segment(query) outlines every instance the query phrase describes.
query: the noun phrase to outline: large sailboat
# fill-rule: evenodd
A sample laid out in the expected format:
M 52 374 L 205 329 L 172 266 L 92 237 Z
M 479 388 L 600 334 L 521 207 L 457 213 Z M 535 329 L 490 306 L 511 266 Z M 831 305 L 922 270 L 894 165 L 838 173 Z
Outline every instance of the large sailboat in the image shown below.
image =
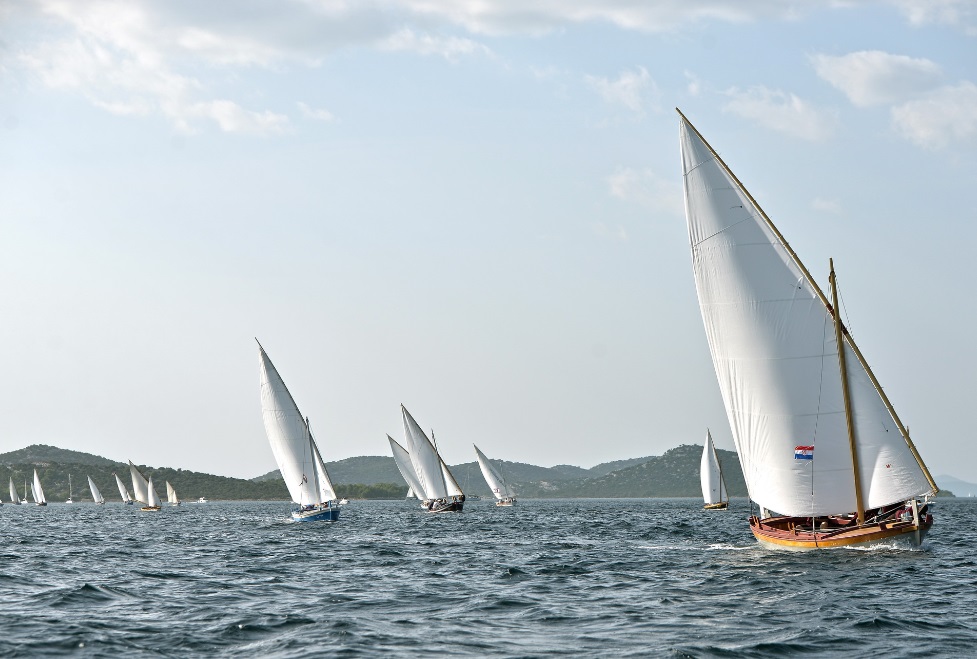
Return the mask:
M 473 445 L 476 453 L 476 458 L 484 478 L 496 499 L 496 506 L 513 506 L 516 502 L 516 498 L 514 492 L 510 489 L 500 471 L 496 469 L 484 453 L 479 450 L 477 446 Z
M 133 505 L 133 501 L 125 485 L 121 479 L 117 474 L 113 473 L 124 505 Z
M 167 497 L 168 503 L 175 507 L 181 505 L 181 501 L 179 499 L 175 489 L 168 481 L 166 481 Z
M 20 505 L 22 503 L 12 479 L 10 476 L 9 483 L 9 491 L 12 504 L 16 505 Z
M 148 479 L 143 475 L 133 463 L 129 460 L 129 465 L 134 499 L 145 505 L 139 509 L 142 511 L 151 512 L 160 511 L 162 507 L 160 499 L 153 484 L 152 477 Z
M 87 478 L 91 493 L 93 497 L 95 504 L 101 505 L 105 504 L 105 500 L 103 496 L 89 475 Z
M 423 493 L 424 489 L 419 480 L 415 471 L 408 451 L 391 437 L 387 435 L 395 462 L 402 476 L 409 487 L 408 493 L 406 499 L 414 498 L 421 499 L 421 508 L 426 509 L 429 507 L 430 501 L 423 498 L 423 494 L 419 497 L 417 493 Z
M 933 522 L 927 498 L 939 491 L 898 415 L 840 317 L 834 263 L 829 262 L 830 300 L 764 211 L 705 139 L 679 110 L 685 202 L 697 294 L 717 378 L 751 499 L 760 506 L 760 514 L 750 517 L 750 529 L 761 545 L 800 550 L 896 542 L 919 546 Z
M 719 459 L 710 433 L 707 428 L 707 436 L 700 463 L 700 478 L 705 510 L 728 509 L 728 494 Z
M 260 383 L 263 419 L 267 437 L 292 500 L 300 507 L 292 512 L 291 516 L 294 521 L 338 521 L 340 510 L 332 483 L 316 443 L 312 435 L 308 419 L 303 416 L 275 367 L 259 343 Z
M 32 489 L 33 501 L 39 506 L 47 506 L 47 503 L 41 483 L 36 469 L 34 469 Z
M 434 513 L 462 511 L 465 499 L 464 494 L 433 444 L 403 405 L 401 405 L 407 449 L 424 498 L 429 502 L 427 510 Z

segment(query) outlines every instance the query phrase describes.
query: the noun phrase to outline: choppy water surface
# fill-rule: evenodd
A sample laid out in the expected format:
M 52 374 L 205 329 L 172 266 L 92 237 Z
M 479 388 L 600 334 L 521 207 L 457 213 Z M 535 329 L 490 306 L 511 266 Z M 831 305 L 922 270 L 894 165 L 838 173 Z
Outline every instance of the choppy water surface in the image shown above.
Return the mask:
M 488 501 L 469 501 L 463 514 L 429 515 L 407 502 L 352 502 L 336 524 L 287 522 L 288 504 L 260 502 L 190 504 L 153 514 L 117 504 L 0 507 L 0 656 L 302 656 L 423 655 L 762 657 L 796 655 L 971 656 L 977 647 L 976 505 L 970 500 L 938 501 L 935 527 L 924 549 L 837 550 L 800 554 L 760 549 L 747 528 L 748 505 L 739 500 L 730 512 L 703 512 L 695 499 L 521 501 L 512 509 L 497 508 Z

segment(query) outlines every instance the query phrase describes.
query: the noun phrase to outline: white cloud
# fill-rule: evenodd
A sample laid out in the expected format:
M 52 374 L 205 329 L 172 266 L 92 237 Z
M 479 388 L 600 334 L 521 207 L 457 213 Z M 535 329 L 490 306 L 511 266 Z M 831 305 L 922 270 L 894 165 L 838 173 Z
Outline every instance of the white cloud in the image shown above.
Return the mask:
M 671 178 L 662 178 L 649 169 L 638 170 L 631 168 L 622 167 L 607 178 L 611 195 L 622 200 L 633 202 L 652 210 L 678 216 L 683 216 L 684 212 L 683 192 L 679 184 Z
M 418 34 L 409 28 L 403 28 L 380 43 L 380 47 L 385 50 L 414 52 L 423 55 L 433 55 L 440 56 L 450 61 L 457 61 L 459 56 L 476 54 L 480 53 L 490 55 L 491 51 L 486 47 L 470 39 L 455 37 L 438 37 L 425 34 Z
M 971 36 L 977 36 L 977 4 L 970 0 L 891 0 L 892 4 L 899 8 L 912 25 L 920 27 L 932 24 L 943 25 L 960 28 L 967 34 Z
M 831 135 L 837 122 L 837 116 L 833 111 L 815 108 L 810 104 L 793 94 L 760 86 L 756 86 L 744 91 L 733 88 L 725 93 L 731 100 L 724 105 L 724 110 L 754 121 L 776 131 L 806 140 L 815 141 L 825 139 Z
M 930 60 L 892 54 L 880 51 L 859 51 L 842 56 L 814 55 L 812 59 L 817 75 L 844 93 L 854 105 L 861 107 L 902 101 L 938 86 L 943 76 L 939 66 Z
M 587 75 L 585 81 L 601 95 L 604 100 L 611 104 L 621 105 L 634 112 L 642 113 L 649 104 L 654 109 L 658 109 L 658 100 L 659 94 L 657 86 L 644 67 L 638 67 L 637 71 L 623 71 L 616 80 Z
M 977 143 L 977 85 L 970 82 L 964 82 L 955 86 L 947 86 L 931 92 L 920 98 L 892 108 L 892 119 L 894 128 L 905 138 L 922 147 L 932 149 L 942 148 L 954 142 Z
M 303 102 L 298 102 L 297 105 L 303 116 L 309 118 L 327 122 L 331 122 L 335 120 L 335 116 L 327 110 L 313 108 Z

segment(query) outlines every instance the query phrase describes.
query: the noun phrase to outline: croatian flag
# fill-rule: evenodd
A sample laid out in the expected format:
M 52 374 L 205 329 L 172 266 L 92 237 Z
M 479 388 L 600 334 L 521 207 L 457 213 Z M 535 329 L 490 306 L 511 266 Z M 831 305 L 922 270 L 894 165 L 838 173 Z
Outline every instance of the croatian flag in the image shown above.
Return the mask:
M 794 450 L 794 455 L 795 459 L 802 460 L 813 460 L 813 456 L 814 446 L 796 446 Z

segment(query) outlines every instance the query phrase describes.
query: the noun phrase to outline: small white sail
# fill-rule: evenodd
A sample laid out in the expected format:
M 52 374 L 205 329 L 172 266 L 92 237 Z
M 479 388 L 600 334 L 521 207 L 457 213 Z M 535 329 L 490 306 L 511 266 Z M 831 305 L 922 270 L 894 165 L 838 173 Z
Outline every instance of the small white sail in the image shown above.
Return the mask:
M 700 476 L 702 492 L 705 504 L 709 505 L 728 500 L 728 496 L 714 444 L 709 431 L 707 429 L 707 436 L 700 463 Z
M 150 507 L 161 507 L 161 501 L 157 493 L 153 484 L 152 477 L 150 477 L 147 482 L 147 486 L 148 494 L 146 504 Z
M 424 490 L 416 474 L 408 451 L 397 442 L 387 435 L 395 462 L 402 476 L 409 487 L 409 492 L 407 497 L 415 496 L 417 498 L 423 498 Z
M 129 460 L 129 465 L 133 489 L 133 495 L 135 500 L 147 505 L 149 505 L 149 483 L 146 478 L 142 475 L 133 463 Z
M 18 494 L 11 477 L 9 483 L 9 490 L 10 494 L 11 502 L 16 505 L 20 505 L 21 501 Z
M 444 473 L 441 466 L 442 461 L 437 451 L 426 435 L 402 404 L 402 413 L 407 447 L 414 470 L 422 487 L 425 499 L 445 499 L 448 495 Z
M 319 503 L 323 503 L 336 500 L 338 498 L 324 462 L 322 458 L 317 445 L 314 440 L 310 437 L 316 465 L 316 477 L 318 485 L 319 499 Z
M 267 437 L 292 501 L 304 506 L 319 503 L 320 494 L 316 485 L 316 467 L 308 427 L 293 398 L 273 364 L 259 343 L 259 361 L 262 414 Z
M 505 498 L 514 496 L 507 486 L 501 474 L 490 461 L 485 454 L 480 451 L 477 446 L 473 445 L 476 453 L 476 458 L 484 478 L 496 499 L 500 500 Z
M 441 467 L 447 493 L 449 497 L 456 496 L 462 496 L 464 493 L 448 468 L 447 464 L 441 458 Z
M 88 481 L 93 498 L 96 504 L 101 504 L 105 503 L 104 498 L 90 476 L 88 476 Z
M 405 499 L 415 498 L 416 499 L 417 497 L 412 487 L 409 486 L 408 492 L 407 493 L 405 497 Z
M 46 503 L 46 499 L 43 490 L 36 468 L 34 471 L 34 479 L 32 488 L 35 503 L 42 504 Z
M 117 474 L 113 473 L 122 499 L 124 503 L 128 503 L 132 500 L 122 480 L 118 476 Z
M 177 495 L 175 488 L 166 480 L 167 497 L 168 503 L 169 503 L 175 506 L 180 504 L 180 501 Z

